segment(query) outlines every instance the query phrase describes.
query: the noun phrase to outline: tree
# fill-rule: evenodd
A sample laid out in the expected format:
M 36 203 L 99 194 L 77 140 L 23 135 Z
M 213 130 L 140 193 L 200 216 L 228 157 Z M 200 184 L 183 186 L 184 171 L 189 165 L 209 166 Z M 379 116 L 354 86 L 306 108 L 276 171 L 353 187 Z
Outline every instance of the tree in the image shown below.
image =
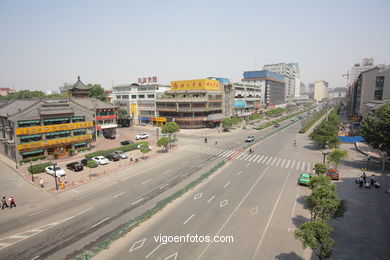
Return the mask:
M 167 150 L 169 143 L 170 142 L 168 137 L 163 137 L 159 139 L 157 143 L 158 147 L 163 147 L 165 152 L 166 150 L 167 152 Z
M 145 154 L 149 152 L 150 151 L 149 146 L 149 144 L 147 143 L 143 143 L 141 144 L 139 149 L 142 154 L 143 152 L 143 159 L 145 159 Z
M 295 238 L 301 241 L 304 248 L 309 247 L 312 249 L 314 254 L 317 255 L 320 260 L 329 258 L 331 255 L 331 248 L 335 245 L 335 241 L 330 237 L 330 234 L 334 229 L 325 222 L 321 220 L 316 221 L 312 221 L 304 223 L 300 226 L 300 229 L 296 230 L 294 233 Z
M 90 91 L 90 97 L 93 97 L 102 101 L 106 101 L 107 99 L 107 97 L 104 91 L 104 88 L 99 84 L 89 84 L 86 86 L 92 87 Z
M 123 107 L 120 107 L 118 111 L 118 119 L 123 119 L 128 118 L 127 109 Z
M 233 120 L 230 118 L 224 118 L 221 123 L 222 125 L 223 130 L 226 131 L 233 126 Z
M 316 163 L 314 166 L 315 173 L 318 175 L 320 174 L 324 174 L 327 170 L 327 166 L 323 163 Z
M 348 156 L 348 152 L 346 150 L 336 149 L 334 151 L 328 154 L 328 160 L 329 162 L 334 164 L 336 170 L 339 164 L 342 159 L 346 159 Z
M 338 212 L 341 202 L 341 201 L 337 196 L 336 187 L 332 182 L 331 185 L 318 185 L 313 189 L 311 194 L 308 198 L 306 202 L 306 206 L 310 211 L 312 220 L 316 220 L 318 219 L 325 220 L 329 220 L 335 218 L 336 212 Z
M 315 176 L 311 178 L 309 183 L 308 184 L 309 188 L 313 190 L 314 189 L 317 187 L 322 186 L 328 186 L 334 188 L 332 187 L 337 187 L 331 182 L 331 178 L 329 176 L 325 175 L 318 175 L 320 176 Z M 334 191 L 336 191 L 335 189 Z
M 171 135 L 176 133 L 180 131 L 180 129 L 176 122 L 167 122 L 162 128 L 162 133 L 164 134 L 168 134 L 169 136 L 169 143 L 171 147 L 171 140 L 172 142 Z
M 365 118 L 361 124 L 361 128 L 360 130 L 361 134 L 369 144 L 370 144 L 375 148 L 384 151 L 390 152 L 390 105 L 386 104 L 378 109 L 376 112 L 371 114 Z
M 330 136 L 328 139 L 328 146 L 331 148 L 338 148 L 341 143 L 341 142 L 338 136 Z
M 337 137 L 338 127 L 337 125 L 331 124 L 333 123 L 327 121 L 323 121 L 319 126 L 317 126 L 309 136 L 313 141 L 323 146 L 327 145 L 329 144 L 329 140 L 333 137 Z

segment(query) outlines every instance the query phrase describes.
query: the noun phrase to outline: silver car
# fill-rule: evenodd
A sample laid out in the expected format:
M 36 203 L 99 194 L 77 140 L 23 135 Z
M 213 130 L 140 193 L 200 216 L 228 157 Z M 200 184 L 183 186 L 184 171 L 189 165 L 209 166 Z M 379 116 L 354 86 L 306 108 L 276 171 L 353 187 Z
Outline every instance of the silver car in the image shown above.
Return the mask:
M 120 150 L 115 151 L 113 152 L 118 155 L 121 159 L 127 159 L 128 157 L 126 153 Z

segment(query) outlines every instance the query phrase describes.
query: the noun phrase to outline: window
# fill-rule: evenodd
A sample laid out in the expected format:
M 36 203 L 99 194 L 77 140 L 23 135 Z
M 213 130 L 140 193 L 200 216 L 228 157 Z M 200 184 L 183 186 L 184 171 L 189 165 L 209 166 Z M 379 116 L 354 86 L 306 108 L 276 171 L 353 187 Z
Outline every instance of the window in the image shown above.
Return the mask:
M 129 95 L 122 95 L 122 99 L 128 99 L 129 97 Z
M 116 95 L 116 99 L 121 99 L 121 95 Z
M 131 95 L 132 100 L 133 99 L 137 99 L 137 96 L 135 95 Z
M 374 94 L 374 100 L 382 100 L 383 96 L 384 80 L 384 76 L 377 76 L 376 78 L 376 82 Z
M 145 95 L 140 95 L 137 97 L 141 99 L 142 97 L 142 99 L 145 98 Z
M 147 97 L 150 98 L 154 98 L 154 94 L 148 94 Z

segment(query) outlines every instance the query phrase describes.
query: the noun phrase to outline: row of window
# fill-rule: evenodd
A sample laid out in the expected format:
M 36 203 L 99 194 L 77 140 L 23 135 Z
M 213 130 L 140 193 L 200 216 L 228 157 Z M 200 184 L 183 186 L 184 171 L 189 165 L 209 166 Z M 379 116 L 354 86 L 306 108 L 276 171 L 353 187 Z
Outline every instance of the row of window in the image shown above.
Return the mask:
M 115 115 L 115 111 L 113 110 L 109 111 L 97 111 L 97 116 L 110 116 Z
M 155 98 L 155 94 L 146 94 L 148 95 L 143 94 L 139 94 L 138 97 L 138 99 L 145 99 L 145 97 L 151 99 Z M 124 99 L 128 100 L 129 99 L 129 95 L 116 95 L 116 99 Z M 131 99 L 137 99 L 137 95 L 131 95 Z
M 74 117 L 70 118 L 71 117 L 61 118 L 43 119 L 43 125 L 52 125 L 61 124 L 81 122 L 85 122 L 85 116 L 76 116 L 78 117 Z M 41 126 L 41 120 L 39 119 L 35 119 L 37 120 L 24 120 L 18 121 L 18 126 L 22 128 L 25 127 L 37 126 Z
M 23 145 L 23 143 L 35 142 L 39 141 L 46 140 L 61 138 L 68 137 L 72 136 L 71 133 L 71 131 L 63 131 L 59 132 L 46 133 L 45 136 L 44 140 L 43 138 L 44 137 L 40 134 L 26 136 L 22 136 L 20 137 L 20 141 Z M 86 129 L 75 129 L 77 130 L 73 130 L 73 136 L 85 135 L 86 133 Z

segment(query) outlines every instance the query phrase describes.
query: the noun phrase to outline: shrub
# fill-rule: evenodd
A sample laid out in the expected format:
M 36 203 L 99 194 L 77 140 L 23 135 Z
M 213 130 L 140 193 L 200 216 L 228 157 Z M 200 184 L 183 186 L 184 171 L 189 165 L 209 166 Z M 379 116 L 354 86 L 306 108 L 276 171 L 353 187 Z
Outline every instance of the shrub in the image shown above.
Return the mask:
M 135 143 L 118 147 L 106 150 L 102 150 L 86 154 L 85 155 L 86 158 L 92 158 L 98 156 L 105 156 L 115 151 L 120 150 L 124 152 L 130 151 L 138 149 L 138 145 L 141 144 L 145 143 L 148 144 L 148 142 L 137 142 L 139 143 Z
M 93 160 L 89 160 L 91 161 L 88 161 L 86 166 L 90 168 L 93 168 L 97 166 L 97 162 Z
M 34 161 L 46 159 L 48 157 L 44 155 L 41 156 L 36 156 L 38 157 L 24 159 L 19 162 L 24 163 L 29 163 L 30 161 Z
M 35 174 L 45 172 L 45 168 L 52 165 L 52 162 L 45 162 L 47 163 L 42 163 L 33 165 L 28 167 L 28 171 L 33 174 Z

